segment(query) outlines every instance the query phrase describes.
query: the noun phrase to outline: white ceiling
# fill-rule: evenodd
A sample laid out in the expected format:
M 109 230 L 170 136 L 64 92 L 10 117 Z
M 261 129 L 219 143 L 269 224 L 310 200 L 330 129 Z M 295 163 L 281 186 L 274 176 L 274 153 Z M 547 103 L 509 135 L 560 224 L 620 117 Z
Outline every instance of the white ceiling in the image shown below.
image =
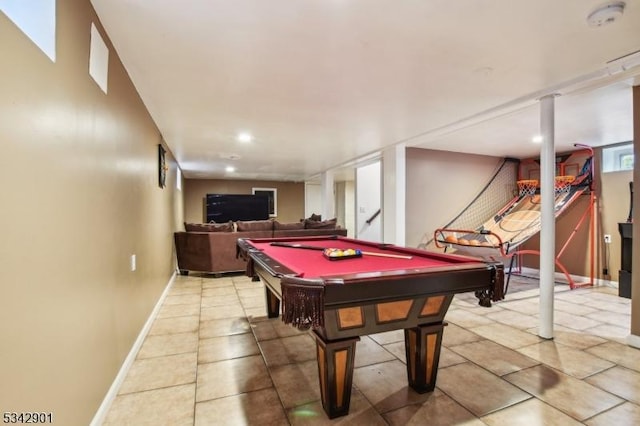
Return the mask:
M 640 0 L 627 0 L 623 18 L 604 27 L 589 27 L 585 18 L 603 2 L 599 0 L 213 0 L 92 0 L 94 7 L 143 100 L 187 177 L 302 181 L 326 170 L 334 169 L 398 143 L 416 147 L 520 158 L 538 155 L 540 147 L 530 142 L 539 129 L 539 110 L 536 100 L 542 95 L 558 93 L 556 100 L 556 150 L 570 150 L 574 143 L 600 145 L 632 140 L 632 84 L 640 84 L 640 65 L 609 76 L 606 62 L 640 51 Z M 244 144 L 235 140 L 238 132 L 249 131 L 256 139 Z M 225 166 L 235 166 L 235 173 L 225 172 Z

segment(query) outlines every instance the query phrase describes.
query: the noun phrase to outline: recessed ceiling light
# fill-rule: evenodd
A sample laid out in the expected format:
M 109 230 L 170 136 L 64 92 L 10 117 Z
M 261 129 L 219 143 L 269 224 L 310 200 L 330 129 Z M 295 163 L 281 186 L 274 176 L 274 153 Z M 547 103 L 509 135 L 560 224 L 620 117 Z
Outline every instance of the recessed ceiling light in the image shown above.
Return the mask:
M 250 133 L 244 132 L 238 134 L 237 139 L 238 141 L 246 143 L 250 142 L 253 140 L 253 136 Z
M 536 135 L 532 137 L 532 142 L 537 143 L 541 143 L 543 141 L 543 137 L 540 135 Z
M 231 166 L 227 166 L 225 169 L 226 172 L 231 173 L 236 171 L 235 167 Z

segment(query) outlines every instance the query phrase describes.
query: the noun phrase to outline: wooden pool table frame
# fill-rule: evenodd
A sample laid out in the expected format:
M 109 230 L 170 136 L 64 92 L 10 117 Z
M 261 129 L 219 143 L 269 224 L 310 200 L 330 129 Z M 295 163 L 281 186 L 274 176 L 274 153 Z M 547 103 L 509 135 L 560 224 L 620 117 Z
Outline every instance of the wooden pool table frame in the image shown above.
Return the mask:
M 238 239 L 238 256 L 247 260 L 247 275 L 259 277 L 265 285 L 268 318 L 278 318 L 284 288 L 311 289 L 312 297 L 320 297 L 321 311 L 312 326 L 316 342 L 319 378 L 323 407 L 329 418 L 347 415 L 349 410 L 356 343 L 360 336 L 400 329 L 404 329 L 408 384 L 419 393 L 431 392 L 435 387 L 445 316 L 455 293 L 474 291 L 482 306 L 490 306 L 490 301 L 503 299 L 504 270 L 501 263 L 485 262 L 479 259 L 378 244 L 377 248 L 383 247 L 391 253 L 396 253 L 456 260 L 454 264 L 442 267 L 348 274 L 329 277 L 300 278 L 299 274 L 252 245 L 250 241 L 295 241 L 312 242 L 315 238 L 287 239 Z M 287 309 L 293 309 L 285 297 L 283 305 L 283 321 L 296 323 L 300 328 L 309 328 L 309 324 L 285 320 Z M 359 245 L 371 243 L 345 238 L 339 238 Z M 320 236 L 314 240 L 327 239 Z

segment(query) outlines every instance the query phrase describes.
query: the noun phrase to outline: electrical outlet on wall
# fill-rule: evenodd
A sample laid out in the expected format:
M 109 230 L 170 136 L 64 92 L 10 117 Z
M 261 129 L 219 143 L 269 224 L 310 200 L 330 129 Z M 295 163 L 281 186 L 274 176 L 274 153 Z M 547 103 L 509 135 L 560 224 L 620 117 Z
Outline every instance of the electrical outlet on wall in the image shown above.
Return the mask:
M 611 242 L 611 235 L 609 234 L 605 234 L 604 237 L 604 241 L 606 244 L 610 244 Z
M 136 270 L 136 256 L 137 255 L 133 254 L 130 259 L 130 267 L 132 272 Z

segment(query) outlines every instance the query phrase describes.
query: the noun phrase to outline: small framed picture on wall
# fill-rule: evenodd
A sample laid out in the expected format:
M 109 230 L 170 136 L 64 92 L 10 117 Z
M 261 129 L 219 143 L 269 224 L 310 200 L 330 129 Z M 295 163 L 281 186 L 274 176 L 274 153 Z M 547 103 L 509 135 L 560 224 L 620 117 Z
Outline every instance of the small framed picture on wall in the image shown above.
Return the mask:
M 277 188 L 252 188 L 252 194 L 257 195 L 267 196 L 269 201 L 269 217 L 277 217 Z
M 160 188 L 164 188 L 166 185 L 166 177 L 168 169 L 166 162 L 166 151 L 162 145 L 158 143 L 158 170 L 159 176 L 158 174 L 159 179 L 158 183 Z

